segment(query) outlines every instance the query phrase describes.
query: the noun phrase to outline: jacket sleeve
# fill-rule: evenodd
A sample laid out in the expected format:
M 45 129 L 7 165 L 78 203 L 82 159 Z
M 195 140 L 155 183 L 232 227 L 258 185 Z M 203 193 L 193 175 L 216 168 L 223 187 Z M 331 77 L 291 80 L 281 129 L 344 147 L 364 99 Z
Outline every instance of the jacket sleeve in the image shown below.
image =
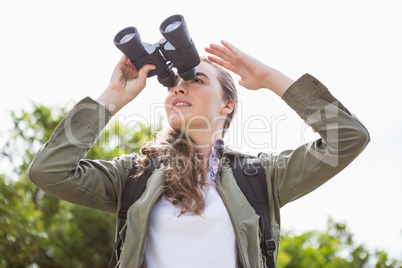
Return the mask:
M 30 181 L 45 191 L 61 199 L 81 205 L 113 213 L 117 213 L 118 202 L 128 173 L 136 157 L 132 155 L 124 155 L 111 161 L 92 160 L 84 159 L 88 151 L 97 140 L 100 133 L 111 117 L 110 113 L 102 106 L 90 98 L 85 98 L 74 106 L 74 107 L 56 128 L 48 142 L 40 148 L 30 165 L 28 172 Z
M 259 156 L 265 163 L 272 188 L 276 193 L 280 207 L 303 196 L 319 187 L 342 170 L 356 158 L 364 149 L 370 140 L 369 133 L 356 117 L 351 114 L 328 90 L 321 82 L 309 74 L 305 74 L 299 79 L 285 92 L 283 99 L 292 109 L 296 111 L 306 124 L 319 134 L 321 138 L 315 141 L 305 144 L 294 150 L 285 151 L 276 156 L 264 154 Z

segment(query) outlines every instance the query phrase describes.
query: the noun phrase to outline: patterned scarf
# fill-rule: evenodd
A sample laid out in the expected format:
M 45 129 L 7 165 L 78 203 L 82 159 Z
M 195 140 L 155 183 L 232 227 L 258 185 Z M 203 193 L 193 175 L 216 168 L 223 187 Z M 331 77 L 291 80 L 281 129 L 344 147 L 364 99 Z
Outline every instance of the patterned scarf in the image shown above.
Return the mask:
M 212 145 L 212 151 L 210 157 L 209 164 L 210 176 L 213 183 L 216 184 L 216 177 L 222 155 L 224 148 L 224 141 L 220 139 L 217 139 L 214 145 Z

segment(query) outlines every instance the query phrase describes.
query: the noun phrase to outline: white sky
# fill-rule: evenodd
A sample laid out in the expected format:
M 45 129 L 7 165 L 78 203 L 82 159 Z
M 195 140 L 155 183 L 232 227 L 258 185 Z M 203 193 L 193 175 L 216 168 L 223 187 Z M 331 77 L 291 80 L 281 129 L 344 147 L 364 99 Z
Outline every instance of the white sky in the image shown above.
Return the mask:
M 145 42 L 154 43 L 160 40 L 159 25 L 166 17 L 178 13 L 183 14 L 200 54 L 204 55 L 204 47 L 210 43 L 216 43 L 223 39 L 228 40 L 246 52 L 296 79 L 306 72 L 314 75 L 327 86 L 336 97 L 366 125 L 370 132 L 372 141 L 362 155 L 346 169 L 329 182 L 311 194 L 284 207 L 282 211 L 282 229 L 301 231 L 315 229 L 324 230 L 329 215 L 337 221 L 344 221 L 355 235 L 355 240 L 369 247 L 385 250 L 395 257 L 402 258 L 402 219 L 400 207 L 402 203 L 402 172 L 401 157 L 402 117 L 400 113 L 402 45 L 401 28 L 402 24 L 401 5 L 396 1 L 324 1 L 320 0 L 288 1 L 227 1 L 174 1 L 159 0 L 149 1 L 22 1 L 1 1 L 0 8 L 1 49 L 0 56 L 1 114 L 2 132 L 10 126 L 7 111 L 28 108 L 31 100 L 48 106 L 65 106 L 88 96 L 96 98 L 108 84 L 111 72 L 122 53 L 112 43 L 114 35 L 125 26 L 136 26 Z M 238 86 L 241 108 L 232 130 L 231 145 L 245 152 L 255 153 L 262 151 L 278 153 L 283 150 L 297 147 L 307 140 L 317 138 L 311 133 L 301 131 L 304 127 L 301 120 L 285 103 L 269 91 L 249 92 Z M 152 123 L 156 113 L 163 115 L 161 107 L 166 90 L 156 82 L 156 78 L 151 78 L 145 91 L 132 103 L 118 113 L 117 117 L 128 125 L 140 120 Z M 250 134 L 251 145 L 247 137 L 238 135 L 247 127 L 252 128 L 263 127 L 263 122 L 271 124 L 270 133 Z

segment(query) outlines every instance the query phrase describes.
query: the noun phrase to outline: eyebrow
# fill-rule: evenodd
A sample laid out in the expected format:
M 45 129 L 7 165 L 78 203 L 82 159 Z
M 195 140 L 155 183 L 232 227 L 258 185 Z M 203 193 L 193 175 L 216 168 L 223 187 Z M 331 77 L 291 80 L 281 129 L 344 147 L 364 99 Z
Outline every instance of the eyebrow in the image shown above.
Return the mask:
M 200 72 L 198 72 L 197 71 L 196 76 L 203 76 L 207 78 L 209 80 L 210 80 L 208 76 L 204 73 Z

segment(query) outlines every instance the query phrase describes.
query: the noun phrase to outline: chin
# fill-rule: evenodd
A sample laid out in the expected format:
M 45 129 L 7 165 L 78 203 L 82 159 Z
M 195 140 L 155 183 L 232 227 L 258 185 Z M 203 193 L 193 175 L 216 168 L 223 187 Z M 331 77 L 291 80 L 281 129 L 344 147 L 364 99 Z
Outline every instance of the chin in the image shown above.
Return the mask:
M 185 129 L 186 123 L 186 122 L 183 117 L 182 119 L 181 116 L 177 114 L 171 114 L 168 119 L 168 122 L 171 128 L 177 130 L 181 130 Z
M 209 130 L 211 129 L 211 125 L 208 120 L 207 117 L 203 116 L 192 116 L 188 114 L 179 113 L 175 111 L 173 111 L 169 114 L 168 121 L 170 127 L 176 130 L 183 131 L 190 129 L 194 132 L 198 130 L 204 133 Z

